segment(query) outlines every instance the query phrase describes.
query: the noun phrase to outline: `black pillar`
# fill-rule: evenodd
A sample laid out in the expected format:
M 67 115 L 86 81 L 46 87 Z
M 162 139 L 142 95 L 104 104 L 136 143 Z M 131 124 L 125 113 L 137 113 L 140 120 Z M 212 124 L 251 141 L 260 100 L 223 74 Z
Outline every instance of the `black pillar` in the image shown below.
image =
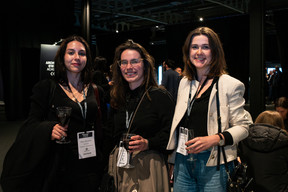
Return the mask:
M 264 0 L 254 0 L 250 2 L 250 11 L 249 9 L 250 17 L 250 112 L 254 120 L 261 112 L 265 111 L 265 105 L 264 82 L 264 77 L 265 79 L 264 70 L 264 16 L 265 12 L 264 8 L 265 2 Z
M 83 0 L 82 3 L 82 34 L 83 38 L 85 38 L 88 43 L 89 45 L 91 41 L 90 28 L 91 24 L 90 20 L 91 10 L 91 0 Z

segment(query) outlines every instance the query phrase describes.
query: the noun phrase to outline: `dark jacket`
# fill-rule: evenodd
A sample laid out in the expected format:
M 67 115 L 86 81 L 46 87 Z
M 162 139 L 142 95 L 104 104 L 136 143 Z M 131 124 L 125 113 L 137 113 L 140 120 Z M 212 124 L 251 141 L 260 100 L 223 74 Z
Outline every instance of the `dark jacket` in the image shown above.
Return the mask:
M 157 88 L 151 88 L 149 91 L 149 96 L 151 100 L 146 96 L 144 97 L 143 101 L 139 107 L 138 111 L 136 112 L 135 119 L 133 120 L 130 132 L 140 135 L 149 141 L 149 149 L 158 151 L 163 153 L 167 152 L 166 150 L 167 142 L 168 142 L 171 123 L 174 112 L 175 104 L 170 94 L 165 90 Z M 111 148 L 118 144 L 120 140 L 123 133 L 127 132 L 126 123 L 126 111 L 127 109 L 129 114 L 134 113 L 137 105 L 144 92 L 143 86 L 133 90 L 128 90 L 129 99 L 127 98 L 129 105 L 118 110 L 113 109 L 110 114 L 109 129 L 104 133 L 109 133 L 110 140 L 106 138 L 106 141 L 110 141 Z M 103 146 L 107 146 L 110 144 L 106 144 Z
M 95 175 L 94 183 L 101 180 L 102 172 L 101 149 L 99 148 L 102 142 L 97 135 L 99 127 L 96 123 L 98 109 L 93 87 L 90 85 L 86 98 L 88 107 L 87 112 L 87 116 L 85 121 L 87 126 L 82 126 L 84 121 L 81 115 L 80 109 L 76 102 L 72 101 L 64 92 L 59 85 L 48 80 L 43 80 L 34 86 L 31 98 L 31 103 L 29 116 L 20 130 L 15 141 L 5 156 L 1 178 L 1 184 L 4 192 L 25 192 L 56 191 L 51 187 L 56 187 L 56 179 L 55 175 L 65 174 L 64 178 L 68 178 L 70 185 L 61 183 L 66 189 L 61 191 L 77 191 L 77 189 L 72 190 L 68 189 L 79 183 L 84 183 L 77 177 L 89 175 Z M 68 132 L 68 136 L 71 140 L 71 144 L 67 145 L 60 145 L 51 140 L 51 133 L 54 125 L 57 124 L 57 118 L 55 112 L 55 107 L 64 105 L 71 106 L 73 110 L 70 121 Z M 76 133 L 90 129 L 94 124 L 97 152 L 97 156 L 85 159 L 78 160 Z M 99 94 L 102 96 L 104 92 L 99 90 Z M 84 189 L 83 191 L 89 191 Z
M 242 161 L 247 162 L 248 166 L 248 172 L 254 179 L 254 186 L 256 192 L 273 192 L 288 191 L 288 133 L 280 128 L 271 125 L 263 124 L 254 124 L 250 126 L 249 132 L 249 136 L 241 144 L 240 148 Z
M 177 72 L 171 69 L 169 69 L 163 73 L 163 77 L 161 85 L 163 85 L 170 93 L 173 97 L 176 102 L 177 99 L 177 95 L 178 91 L 179 83 L 181 79 L 181 78 Z

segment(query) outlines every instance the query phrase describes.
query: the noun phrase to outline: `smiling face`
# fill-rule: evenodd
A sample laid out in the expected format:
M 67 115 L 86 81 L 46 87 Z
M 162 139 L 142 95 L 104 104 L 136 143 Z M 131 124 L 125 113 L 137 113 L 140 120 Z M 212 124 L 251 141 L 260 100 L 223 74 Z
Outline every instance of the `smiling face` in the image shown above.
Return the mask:
M 86 65 L 87 59 L 86 54 L 86 50 L 84 45 L 78 41 L 75 40 L 68 43 L 64 57 L 64 62 L 68 73 L 81 73 L 81 72 L 84 68 Z
M 124 78 L 129 84 L 129 86 L 131 90 L 135 89 L 141 85 L 143 83 L 144 79 L 144 64 L 142 59 L 141 61 L 141 56 L 139 52 L 135 50 L 129 49 L 127 49 L 123 51 L 121 55 L 121 61 L 128 61 L 128 63 L 126 66 L 122 66 L 122 64 L 120 67 L 122 75 Z M 134 63 L 132 66 L 131 61 L 132 60 L 139 60 L 139 63 Z
M 204 35 L 196 35 L 192 40 L 190 47 L 190 60 L 195 67 L 196 67 L 197 71 L 200 70 L 206 71 L 210 68 L 209 67 L 212 57 L 211 49 L 210 49 L 208 37 Z

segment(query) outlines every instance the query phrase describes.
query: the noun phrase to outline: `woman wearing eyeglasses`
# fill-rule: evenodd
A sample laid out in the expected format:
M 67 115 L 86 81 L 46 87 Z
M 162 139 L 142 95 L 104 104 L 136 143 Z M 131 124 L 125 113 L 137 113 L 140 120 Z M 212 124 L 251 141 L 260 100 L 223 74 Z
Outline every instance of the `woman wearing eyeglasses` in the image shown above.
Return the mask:
M 128 160 L 122 157 L 123 148 L 118 148 L 112 152 L 116 158 L 119 154 L 120 159 L 113 161 L 115 185 L 117 191 L 121 192 L 132 191 L 134 190 L 139 191 L 163 192 L 170 191 L 166 160 L 167 153 L 166 148 L 168 142 L 170 129 L 175 105 L 171 96 L 167 91 L 159 88 L 154 77 L 154 59 L 141 45 L 129 40 L 116 48 L 113 66 L 112 65 L 114 85 L 111 90 L 111 105 L 112 109 L 110 119 L 110 125 L 107 130 L 110 143 L 104 145 L 111 146 L 119 145 L 122 134 L 128 132 L 136 135 L 130 138 L 128 153 L 133 153 L 130 163 L 134 168 L 127 169 L 122 166 L 127 164 Z

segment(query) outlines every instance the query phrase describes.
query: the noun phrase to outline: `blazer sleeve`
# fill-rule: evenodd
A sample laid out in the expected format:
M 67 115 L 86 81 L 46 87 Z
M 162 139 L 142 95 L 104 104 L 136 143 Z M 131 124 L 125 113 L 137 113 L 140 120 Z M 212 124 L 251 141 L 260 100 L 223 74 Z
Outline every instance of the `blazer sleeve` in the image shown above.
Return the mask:
M 245 101 L 244 97 L 245 87 L 243 83 L 236 79 L 232 78 L 231 77 L 228 81 L 226 78 L 223 78 L 224 83 L 222 83 L 222 90 L 220 90 L 220 95 L 221 93 L 223 94 L 219 97 L 221 98 L 222 96 L 222 101 L 226 101 L 227 102 L 222 102 L 222 105 L 220 100 L 220 102 L 222 114 L 221 112 L 221 120 L 223 124 L 226 124 L 226 131 L 230 133 L 233 139 L 233 144 L 237 144 L 248 136 L 248 132 L 249 126 L 252 123 L 252 119 L 249 113 L 244 109 Z

